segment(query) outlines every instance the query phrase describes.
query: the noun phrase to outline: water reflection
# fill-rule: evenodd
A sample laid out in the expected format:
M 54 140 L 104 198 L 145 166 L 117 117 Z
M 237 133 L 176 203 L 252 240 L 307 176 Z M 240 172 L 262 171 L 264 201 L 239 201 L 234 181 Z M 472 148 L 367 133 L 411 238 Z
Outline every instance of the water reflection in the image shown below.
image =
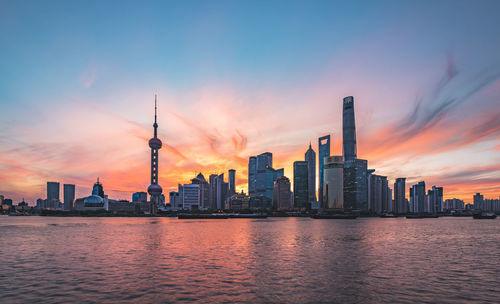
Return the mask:
M 500 249 L 500 222 L 447 218 L 412 221 L 403 219 L 359 219 L 351 221 L 317 220 L 301 218 L 211 220 L 180 220 L 169 218 L 68 218 L 42 217 L 2 217 L 0 221 L 0 291 L 2 303 L 39 302 L 170 302 L 178 301 L 219 302 L 298 302 L 302 303 L 361 302 L 475 302 L 496 301 L 499 293 Z M 470 286 L 474 286 L 474 292 L 470 293 Z M 26 292 L 18 293 L 19 287 Z

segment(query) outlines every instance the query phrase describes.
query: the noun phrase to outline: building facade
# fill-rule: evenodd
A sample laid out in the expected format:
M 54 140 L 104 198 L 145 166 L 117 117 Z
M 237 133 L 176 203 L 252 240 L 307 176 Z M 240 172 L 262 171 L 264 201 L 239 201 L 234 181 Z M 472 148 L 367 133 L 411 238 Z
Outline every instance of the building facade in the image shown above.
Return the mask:
M 286 176 L 282 176 L 277 178 L 274 185 L 273 200 L 273 208 L 276 210 L 287 210 L 294 206 L 291 204 L 291 195 L 290 180 Z
M 394 184 L 394 205 L 393 212 L 397 214 L 406 214 L 408 211 L 408 207 L 406 203 L 406 196 L 405 189 L 406 178 L 397 178 Z
M 325 158 L 330 156 L 330 135 L 326 135 L 319 138 L 318 139 L 318 155 L 319 161 L 318 159 L 319 167 L 318 173 L 319 175 L 319 189 L 318 187 L 319 198 L 318 196 L 320 206 L 323 205 L 323 200 L 324 172 L 324 160 Z
M 352 160 L 357 158 L 356 135 L 355 123 L 354 100 L 353 96 L 348 96 L 343 99 L 343 122 L 342 126 L 343 132 L 343 151 L 344 161 Z
M 293 164 L 294 179 L 293 180 L 293 188 L 294 208 L 301 208 L 310 209 L 310 205 L 308 189 L 308 165 L 306 161 L 295 161 Z
M 346 160 L 344 156 L 344 208 L 364 211 L 368 211 L 368 196 L 367 173 L 367 161 L 359 158 Z
M 337 209 L 344 208 L 344 204 L 343 183 L 344 179 L 343 174 L 344 169 L 343 156 L 331 156 L 324 159 L 324 173 L 323 204 L 321 207 L 325 209 Z
M 75 185 L 73 184 L 64 184 L 63 187 L 64 205 L 64 209 L 67 210 L 72 210 L 74 205 L 75 195 Z
M 308 166 L 308 184 L 309 202 L 312 203 L 316 201 L 316 154 L 312 147 L 310 143 L 309 148 L 305 154 L 305 161 L 307 162 Z
M 410 189 L 410 208 L 409 212 L 416 213 L 422 213 L 426 212 L 426 194 L 425 183 L 426 182 L 422 181 L 417 184 L 413 185 Z

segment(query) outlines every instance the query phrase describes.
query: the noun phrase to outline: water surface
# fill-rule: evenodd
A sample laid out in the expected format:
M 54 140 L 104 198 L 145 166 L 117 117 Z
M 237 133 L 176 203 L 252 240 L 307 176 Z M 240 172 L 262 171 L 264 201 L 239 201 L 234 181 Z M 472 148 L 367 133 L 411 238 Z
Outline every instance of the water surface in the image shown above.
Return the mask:
M 363 218 L 352 220 L 315 220 L 306 218 L 233 219 L 221 220 L 180 220 L 173 218 L 97 218 L 11 217 L 1 216 L 0 221 L 0 303 L 66 303 L 70 302 L 109 303 L 150 303 L 190 302 L 219 303 L 225 302 L 278 303 L 427 303 L 500 302 L 500 220 L 474 220 L 470 218 L 447 218 L 408 220 L 404 218 L 389 219 Z

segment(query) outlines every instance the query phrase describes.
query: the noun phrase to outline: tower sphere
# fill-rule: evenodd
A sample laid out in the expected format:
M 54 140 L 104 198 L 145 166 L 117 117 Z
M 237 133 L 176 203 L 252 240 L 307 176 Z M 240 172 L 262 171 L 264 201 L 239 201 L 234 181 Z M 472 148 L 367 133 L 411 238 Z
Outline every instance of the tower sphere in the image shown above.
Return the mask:
M 162 193 L 162 187 L 160 185 L 156 184 L 151 184 L 148 188 L 148 193 L 152 196 L 160 196 Z
M 156 138 L 152 138 L 149 140 L 149 144 L 150 148 L 156 149 L 160 149 L 162 147 L 162 143 L 160 139 Z

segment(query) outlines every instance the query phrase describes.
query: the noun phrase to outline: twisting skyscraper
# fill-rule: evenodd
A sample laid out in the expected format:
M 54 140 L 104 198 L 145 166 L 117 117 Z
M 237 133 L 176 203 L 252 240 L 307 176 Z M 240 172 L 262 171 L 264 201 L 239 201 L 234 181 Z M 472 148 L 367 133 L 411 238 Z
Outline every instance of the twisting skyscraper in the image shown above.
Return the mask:
M 158 126 L 157 121 L 157 105 L 156 94 L 155 96 L 155 121 L 153 125 L 154 129 L 154 137 L 149 140 L 149 145 L 151 149 L 151 184 L 148 188 L 148 192 L 151 197 L 150 212 L 155 213 L 160 200 L 160 197 L 162 193 L 162 187 L 158 183 L 158 151 L 162 146 L 162 142 L 157 136 L 157 130 Z
M 352 96 L 348 96 L 343 99 L 343 152 L 344 160 L 351 160 L 357 158 L 356 145 L 355 117 L 354 114 L 354 100 Z

